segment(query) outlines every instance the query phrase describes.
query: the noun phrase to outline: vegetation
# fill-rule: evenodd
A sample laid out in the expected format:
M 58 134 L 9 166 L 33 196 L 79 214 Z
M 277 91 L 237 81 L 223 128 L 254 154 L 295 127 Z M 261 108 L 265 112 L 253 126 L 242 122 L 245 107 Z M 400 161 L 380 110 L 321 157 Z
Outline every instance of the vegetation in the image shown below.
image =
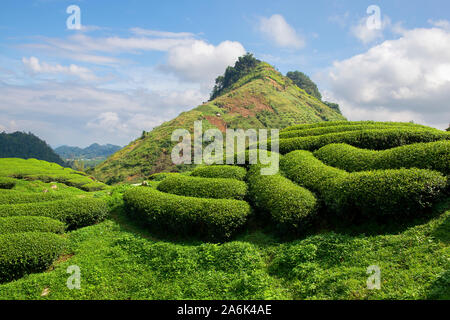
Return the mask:
M 241 167 L 236 166 L 222 165 L 212 165 L 210 166 L 202 166 L 198 167 L 191 172 L 191 175 L 200 177 L 209 178 L 224 178 L 231 179 L 244 180 L 247 173 L 246 169 Z
M 209 199 L 179 196 L 165 193 L 156 190 L 152 188 L 143 187 L 139 187 L 125 191 L 124 198 L 125 206 L 129 213 L 133 218 L 138 219 L 150 226 L 164 232 L 178 234 L 202 236 L 211 239 L 221 239 L 228 238 L 240 228 L 244 225 L 250 213 L 250 207 L 246 202 L 238 200 L 222 199 Z
M 160 191 L 177 195 L 203 198 L 226 199 L 232 199 L 243 200 L 247 192 L 247 186 L 245 182 L 233 179 L 215 178 L 207 178 L 176 175 L 165 179 L 160 183 L 158 184 L 157 189 Z
M 0 158 L 19 158 L 28 159 L 32 158 L 49 161 L 64 166 L 65 162 L 57 155 L 47 143 L 31 133 L 17 132 L 8 134 L 3 131 L 0 135 Z
M 8 233 L 35 232 L 63 233 L 65 229 L 65 225 L 60 221 L 45 217 L 39 216 L 15 216 L 9 217 L 0 218 L 0 235 Z
M 63 252 L 65 244 L 65 239 L 58 235 L 52 233 L 36 232 L 26 232 L 22 233 L 0 234 L 0 283 L 13 280 L 21 277 L 25 274 L 33 272 L 45 271 L 57 257 Z
M 450 140 L 412 144 L 381 151 L 377 151 L 365 149 L 361 149 L 345 144 L 330 144 L 321 148 L 314 153 L 316 157 L 328 165 L 342 169 L 350 172 L 381 169 L 418 168 L 434 170 L 439 171 L 446 175 L 450 175 Z
M 296 71 L 292 72 L 287 72 L 286 76 L 293 81 L 295 85 L 304 90 L 309 94 L 314 97 L 321 101 L 322 97 L 319 91 L 317 86 L 307 75 L 302 72 Z
M 16 182 L 16 180 L 11 178 L 5 177 L 0 177 L 0 189 L 11 189 L 15 186 Z

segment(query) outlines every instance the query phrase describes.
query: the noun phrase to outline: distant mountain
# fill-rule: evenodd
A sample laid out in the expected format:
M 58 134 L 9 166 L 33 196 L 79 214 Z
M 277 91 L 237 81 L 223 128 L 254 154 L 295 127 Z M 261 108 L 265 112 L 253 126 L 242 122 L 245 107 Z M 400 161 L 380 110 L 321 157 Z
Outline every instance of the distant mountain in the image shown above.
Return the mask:
M 88 159 L 88 160 L 101 158 L 106 159 L 107 157 L 121 149 L 121 147 L 116 145 L 108 144 L 104 145 L 100 145 L 97 143 L 95 143 L 85 148 L 73 147 L 64 145 L 59 147 L 54 150 L 58 155 L 67 160 L 82 159 Z
M 192 132 L 194 121 L 202 121 L 203 129 L 217 128 L 223 132 L 228 128 L 233 129 L 239 129 L 283 128 L 296 124 L 338 120 L 345 120 L 337 107 L 331 107 L 295 84 L 289 77 L 284 76 L 267 63 L 257 60 L 248 54 L 237 61 L 234 67 L 228 67 L 223 76 L 218 77 L 209 101 L 189 111 L 181 113 L 178 117 L 166 122 L 149 132 L 143 132 L 142 136 L 110 157 L 104 162 L 95 167 L 92 173 L 98 179 L 111 184 L 122 181 L 137 181 L 148 176 L 153 173 L 164 171 L 176 171 L 179 169 L 171 162 L 171 149 L 175 143 L 171 142 L 171 134 L 176 129 L 184 128 Z
M 66 164 L 60 156 L 54 152 L 52 148 L 47 143 L 31 133 L 20 132 L 8 133 L 2 132 L 0 135 L 0 158 L 21 158 L 25 159 L 34 158 L 39 160 L 43 160 L 56 163 L 66 167 Z

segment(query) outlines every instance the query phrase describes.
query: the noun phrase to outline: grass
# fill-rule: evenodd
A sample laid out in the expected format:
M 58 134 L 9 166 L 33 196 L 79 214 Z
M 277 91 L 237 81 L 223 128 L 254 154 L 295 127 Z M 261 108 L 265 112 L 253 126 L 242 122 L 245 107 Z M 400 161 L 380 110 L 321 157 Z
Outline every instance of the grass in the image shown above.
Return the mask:
M 365 235 L 346 228 L 321 232 L 294 241 L 282 240 L 268 230 L 252 229 L 240 235 L 233 241 L 223 244 L 214 244 L 157 235 L 141 228 L 123 214 L 120 205 L 116 207 L 111 219 L 96 225 L 83 228 L 67 234 L 69 248 L 62 259 L 54 264 L 47 272 L 28 275 L 21 279 L 0 286 L 0 299 L 449 299 L 449 270 L 450 198 L 436 207 L 432 215 L 413 222 L 393 226 L 388 230 L 381 228 L 378 235 L 374 223 L 367 227 L 373 234 Z M 369 290 L 366 286 L 366 268 L 371 265 L 378 265 L 381 269 L 381 290 Z M 65 270 L 71 265 L 78 265 L 81 270 L 81 290 L 69 290 L 66 286 L 68 275 Z M 42 296 L 44 288 L 48 294 Z

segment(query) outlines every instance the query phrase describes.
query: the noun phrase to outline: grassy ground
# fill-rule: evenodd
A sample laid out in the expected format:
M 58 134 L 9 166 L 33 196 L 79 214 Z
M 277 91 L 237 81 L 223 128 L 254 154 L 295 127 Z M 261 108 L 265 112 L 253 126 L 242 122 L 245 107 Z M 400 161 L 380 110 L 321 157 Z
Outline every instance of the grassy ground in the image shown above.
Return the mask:
M 66 253 L 47 272 L 29 275 L 16 281 L 0 285 L 0 299 L 450 299 L 450 198 L 439 204 L 432 215 L 407 224 L 394 224 L 382 229 L 372 224 L 355 228 L 340 228 L 328 231 L 325 225 L 322 232 L 296 240 L 282 240 L 269 231 L 253 230 L 239 236 L 233 241 L 222 245 L 176 239 L 171 239 L 145 231 L 128 219 L 121 209 L 120 196 L 113 194 L 111 202 L 115 209 L 110 219 L 100 224 L 80 229 L 67 234 L 70 246 Z M 378 265 L 381 270 L 381 290 L 367 290 L 366 280 L 369 276 L 366 271 L 369 265 Z M 81 271 L 81 289 L 67 289 L 66 282 L 70 275 L 66 271 L 69 265 L 78 265 Z

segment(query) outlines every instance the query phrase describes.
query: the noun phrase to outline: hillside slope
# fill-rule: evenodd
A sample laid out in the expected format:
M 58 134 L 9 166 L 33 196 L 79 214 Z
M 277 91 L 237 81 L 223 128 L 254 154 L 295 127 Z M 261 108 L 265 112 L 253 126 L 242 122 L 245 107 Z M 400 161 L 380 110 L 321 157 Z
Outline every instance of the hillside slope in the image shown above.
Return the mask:
M 201 120 L 205 131 L 210 128 L 217 128 L 223 132 L 228 128 L 235 129 L 283 128 L 296 124 L 338 120 L 346 120 L 341 114 L 298 87 L 288 78 L 283 76 L 270 65 L 261 61 L 253 70 L 240 78 L 223 94 L 187 112 L 182 113 L 174 119 L 164 123 L 131 143 L 110 157 L 93 170 L 92 174 L 104 182 L 113 183 L 121 181 L 134 181 L 142 179 L 156 172 L 177 170 L 170 158 L 171 148 L 174 144 L 170 141 L 172 132 L 176 129 L 183 128 L 193 132 L 194 121 Z
M 85 148 L 74 147 L 65 145 L 58 147 L 53 150 L 64 159 L 88 159 L 105 158 L 111 155 L 121 149 L 121 147 L 116 145 L 108 144 L 104 145 L 100 145 L 97 142 Z
M 25 159 L 34 158 L 39 160 L 43 160 L 56 163 L 65 166 L 65 162 L 59 157 L 47 143 L 31 133 L 17 132 L 11 133 L 9 134 L 4 132 L 0 134 L 0 158 L 20 158 Z

